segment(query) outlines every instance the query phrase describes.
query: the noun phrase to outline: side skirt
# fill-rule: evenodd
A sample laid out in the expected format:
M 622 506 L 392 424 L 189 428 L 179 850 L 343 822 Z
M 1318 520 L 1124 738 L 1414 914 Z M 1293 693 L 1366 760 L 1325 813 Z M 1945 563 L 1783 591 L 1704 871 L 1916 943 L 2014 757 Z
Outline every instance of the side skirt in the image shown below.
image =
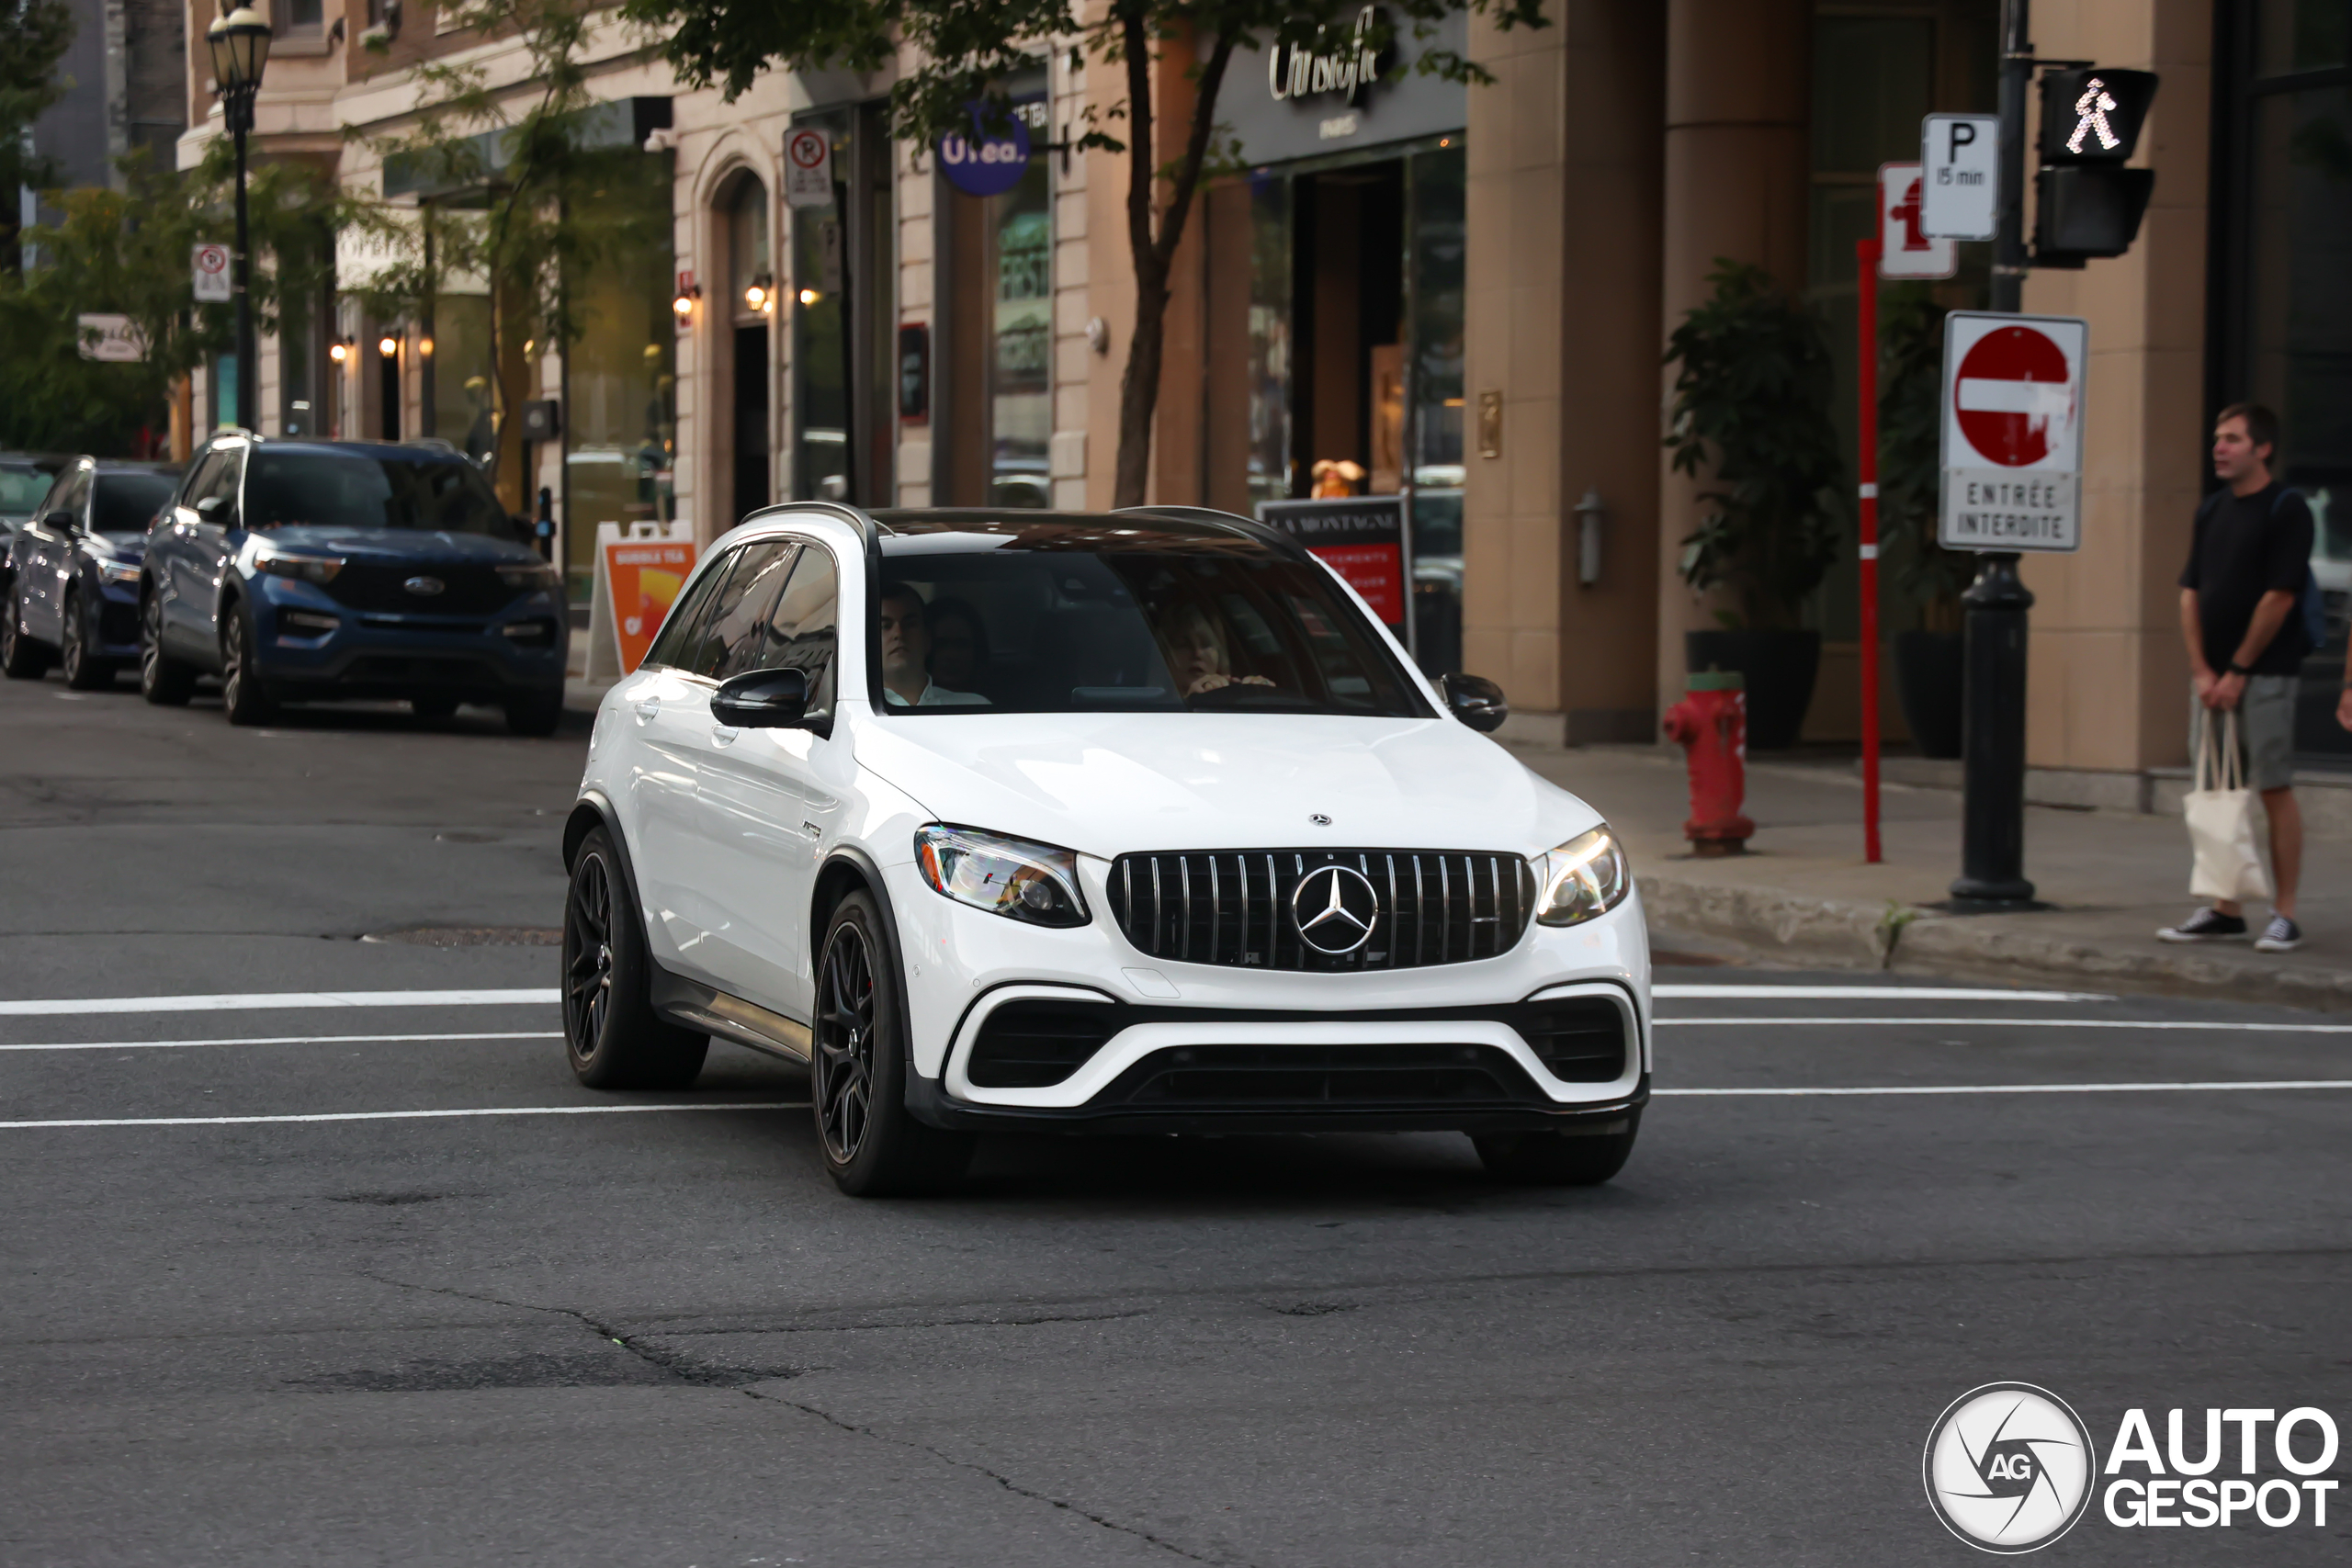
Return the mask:
M 803 1066 L 809 1064 L 812 1047 L 812 1031 L 806 1025 L 734 996 L 673 974 L 655 964 L 650 998 L 656 1011 L 668 1021 L 711 1033 L 751 1049 Z

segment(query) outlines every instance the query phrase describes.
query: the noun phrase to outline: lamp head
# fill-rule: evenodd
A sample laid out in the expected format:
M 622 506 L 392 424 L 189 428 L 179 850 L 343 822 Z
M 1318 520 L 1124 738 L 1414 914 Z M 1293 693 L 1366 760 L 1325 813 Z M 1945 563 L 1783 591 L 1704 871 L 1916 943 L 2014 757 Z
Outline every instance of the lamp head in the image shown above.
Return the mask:
M 216 79 L 223 88 L 252 92 L 259 87 L 266 69 L 272 36 L 270 23 L 250 6 L 240 6 L 209 28 L 207 38 L 213 57 Z

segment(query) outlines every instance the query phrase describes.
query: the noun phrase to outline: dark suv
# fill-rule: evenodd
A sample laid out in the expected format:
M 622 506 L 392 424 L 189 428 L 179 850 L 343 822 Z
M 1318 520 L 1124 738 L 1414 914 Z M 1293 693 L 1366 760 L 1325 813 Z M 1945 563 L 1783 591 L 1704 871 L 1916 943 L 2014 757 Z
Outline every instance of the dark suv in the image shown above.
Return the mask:
M 61 472 L 35 515 L 17 531 L 0 578 L 0 673 L 20 679 L 39 677 L 54 659 L 62 663 L 69 686 L 84 691 L 111 685 L 117 668 L 136 657 L 140 563 L 152 521 L 174 500 L 180 470 L 177 466 L 119 461 L 85 456 L 74 459 Z
M 436 445 L 277 439 L 224 432 L 198 454 L 174 502 L 151 530 L 141 589 L 141 688 L 150 703 L 183 704 L 200 672 L 219 674 L 231 723 L 263 723 L 281 701 L 359 697 L 407 699 L 420 716 L 445 717 L 462 701 L 501 705 L 514 733 L 548 735 L 560 720 L 569 631 L 559 571 L 530 548 L 530 524 L 504 513 L 484 476 L 463 456 Z

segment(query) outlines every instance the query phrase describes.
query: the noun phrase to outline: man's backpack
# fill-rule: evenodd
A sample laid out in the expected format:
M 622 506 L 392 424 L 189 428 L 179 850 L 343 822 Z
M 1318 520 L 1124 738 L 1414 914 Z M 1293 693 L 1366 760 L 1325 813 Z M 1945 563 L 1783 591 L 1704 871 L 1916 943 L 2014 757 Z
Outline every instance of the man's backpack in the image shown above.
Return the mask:
M 2324 596 L 2314 574 L 2307 564 L 2300 602 L 2300 617 L 2308 653 L 2321 651 L 2327 643 L 2327 621 Z M 2232 493 L 2224 487 L 2213 491 L 2200 505 L 2196 519 L 2201 523 L 2210 517 Z M 2301 500 L 2301 491 L 2291 487 L 2281 486 L 2274 496 L 2271 511 L 2274 519 L 2279 507 L 2290 496 Z

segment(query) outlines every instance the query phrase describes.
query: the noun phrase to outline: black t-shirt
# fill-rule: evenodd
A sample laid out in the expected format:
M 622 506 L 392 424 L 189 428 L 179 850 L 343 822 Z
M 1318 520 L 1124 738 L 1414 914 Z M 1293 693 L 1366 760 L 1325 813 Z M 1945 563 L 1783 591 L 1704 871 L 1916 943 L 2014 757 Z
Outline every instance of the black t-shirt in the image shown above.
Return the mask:
M 2225 493 L 2201 510 L 2196 521 L 2190 554 L 2178 585 L 2196 591 L 2205 662 L 2218 673 L 2238 655 L 2257 603 L 2267 592 L 2280 591 L 2296 594 L 2299 602 L 2249 670 L 2252 674 L 2295 675 L 2308 649 L 2300 606 L 2313 544 L 2313 520 L 2300 494 L 2281 498 L 2277 481 L 2258 491 L 2240 498 Z

